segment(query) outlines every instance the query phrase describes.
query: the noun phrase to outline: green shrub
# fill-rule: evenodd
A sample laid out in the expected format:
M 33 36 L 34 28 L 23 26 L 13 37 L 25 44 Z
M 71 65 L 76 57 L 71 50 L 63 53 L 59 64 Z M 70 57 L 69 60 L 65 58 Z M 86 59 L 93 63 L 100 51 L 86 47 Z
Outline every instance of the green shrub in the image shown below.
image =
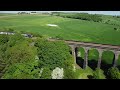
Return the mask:
M 108 69 L 107 75 L 109 79 L 120 79 L 120 73 L 118 68 L 117 67 L 113 68 L 115 67 L 112 67 Z
M 71 56 L 69 51 L 70 51 L 68 46 L 63 42 L 59 41 L 53 42 L 47 41 L 40 39 L 42 40 L 38 40 L 35 44 L 35 45 L 38 49 L 37 48 L 39 60 L 40 64 L 39 62 L 40 65 L 39 65 L 41 68 L 45 66 L 46 68 L 46 66 L 50 68 L 52 70 L 56 68 L 57 67 L 63 68 L 64 64 L 64 61 L 70 58 Z
M 41 73 L 40 79 L 51 79 L 51 71 L 48 67 L 44 67 L 46 68 L 43 68 L 42 75 Z
M 2 77 L 2 79 L 39 79 L 39 73 L 40 69 L 38 68 L 34 68 L 37 67 L 37 64 L 34 59 L 33 62 L 27 63 L 17 63 L 10 66 L 6 68 L 6 72 L 5 73 Z
M 104 71 L 100 69 L 96 68 L 96 69 L 93 73 L 93 78 L 96 79 L 105 79 L 106 78 L 104 74 Z
M 70 69 L 65 69 L 64 72 L 64 79 L 77 79 L 77 73 L 74 71 Z

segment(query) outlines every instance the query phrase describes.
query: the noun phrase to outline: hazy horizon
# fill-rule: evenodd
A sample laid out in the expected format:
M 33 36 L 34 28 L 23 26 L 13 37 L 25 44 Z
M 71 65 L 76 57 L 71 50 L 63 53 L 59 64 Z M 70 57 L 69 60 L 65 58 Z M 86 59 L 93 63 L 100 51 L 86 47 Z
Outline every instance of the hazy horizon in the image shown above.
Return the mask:
M 98 14 L 111 15 L 120 15 L 120 11 L 34 11 L 39 13 L 40 12 L 82 12 L 92 14 Z M 12 13 L 25 12 L 33 12 L 31 11 L 0 11 L 0 13 Z

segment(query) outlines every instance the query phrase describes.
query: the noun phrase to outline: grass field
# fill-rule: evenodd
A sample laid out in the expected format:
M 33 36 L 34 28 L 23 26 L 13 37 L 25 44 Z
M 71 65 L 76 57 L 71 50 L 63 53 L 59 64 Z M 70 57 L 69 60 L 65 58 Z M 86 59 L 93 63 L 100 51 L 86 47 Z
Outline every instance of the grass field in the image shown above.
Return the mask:
M 66 40 L 74 40 L 88 42 L 100 43 L 105 44 L 120 45 L 120 30 L 119 26 L 113 25 L 114 23 L 118 25 L 120 25 L 120 19 L 118 18 L 114 18 L 111 16 L 102 16 L 102 17 L 104 21 L 102 22 L 104 22 L 111 20 L 108 22 L 109 24 L 90 21 L 80 20 L 76 19 L 64 18 L 55 16 L 45 15 L 38 15 L 40 14 L 32 15 L 25 15 L 5 14 L 0 14 L 0 30 L 2 30 L 6 28 L 11 28 L 17 31 L 24 31 L 29 32 L 38 33 L 42 35 L 47 35 L 50 37 L 61 37 Z M 103 58 L 107 63 L 111 63 L 111 58 L 113 57 L 112 53 L 108 52 L 109 53 L 104 53 Z M 59 26 L 57 27 L 51 27 L 46 25 L 48 24 L 54 24 Z M 95 56 L 92 58 L 97 58 L 96 54 L 93 54 L 88 58 L 93 59 L 90 57 Z M 118 29 L 116 30 L 113 29 L 116 27 L 118 27 Z M 118 62 L 119 63 L 120 65 L 120 62 Z
M 14 29 L 18 31 L 26 31 L 31 32 L 38 33 L 42 35 L 47 35 L 51 37 L 54 37 L 59 36 L 63 38 L 63 39 L 70 40 L 75 40 L 87 42 L 91 42 L 107 44 L 120 45 L 120 32 L 119 28 L 116 32 L 114 29 L 114 27 L 116 26 L 112 25 L 101 23 L 89 21 L 81 20 L 66 18 L 59 17 L 55 16 L 41 15 L 7 15 L 3 16 L 4 15 L 0 16 L 0 30 L 4 29 L 5 28 L 10 28 Z M 57 27 L 51 27 L 46 25 L 48 24 L 55 24 L 59 26 Z M 117 24 L 118 22 L 118 20 L 116 20 Z M 112 18 L 111 23 L 113 20 Z M 107 17 L 102 17 L 105 18 Z M 113 21 L 115 22 L 115 20 Z

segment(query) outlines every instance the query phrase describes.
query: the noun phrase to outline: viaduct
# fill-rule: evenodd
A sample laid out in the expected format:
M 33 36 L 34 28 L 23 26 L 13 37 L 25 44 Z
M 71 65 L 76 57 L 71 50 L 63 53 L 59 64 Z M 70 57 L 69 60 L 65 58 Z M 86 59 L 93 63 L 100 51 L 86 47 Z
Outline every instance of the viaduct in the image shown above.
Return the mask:
M 88 64 L 88 53 L 91 48 L 93 48 L 97 50 L 98 50 L 99 54 L 99 58 L 97 64 L 97 68 L 100 68 L 101 66 L 101 61 L 102 53 L 105 51 L 112 51 L 113 52 L 115 57 L 113 63 L 113 67 L 116 67 L 117 66 L 117 62 L 120 52 L 120 46 L 107 45 L 101 44 L 89 43 L 74 41 L 67 41 L 69 40 L 65 41 L 71 48 L 72 50 L 72 54 L 74 58 L 75 63 L 76 65 L 76 57 L 77 55 L 75 50 L 76 48 L 80 48 L 80 47 L 84 48 L 85 52 L 84 60 L 83 67 L 84 69 L 87 68 Z M 54 39 L 48 39 L 51 41 L 57 41 Z

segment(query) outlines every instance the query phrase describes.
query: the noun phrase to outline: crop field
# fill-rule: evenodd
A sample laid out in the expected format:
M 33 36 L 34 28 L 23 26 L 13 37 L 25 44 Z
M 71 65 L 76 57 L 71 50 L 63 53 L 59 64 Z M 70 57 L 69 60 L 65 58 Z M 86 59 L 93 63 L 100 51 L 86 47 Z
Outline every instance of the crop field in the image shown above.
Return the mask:
M 8 15 L 0 14 L 0 30 L 4 30 L 6 28 L 10 28 L 15 30 L 16 31 L 21 31 L 37 33 L 41 35 L 47 35 L 47 36 L 55 38 L 55 37 L 59 37 L 66 40 L 72 40 L 88 42 L 99 43 L 105 44 L 120 45 L 120 27 L 115 25 L 114 24 L 120 25 L 120 18 L 116 18 L 116 19 L 111 16 L 102 16 L 104 22 L 108 21 L 108 19 L 111 21 L 107 22 L 110 24 L 103 23 L 101 22 L 97 22 L 82 20 L 68 18 L 58 17 L 60 16 L 42 15 L 38 14 L 32 15 L 19 15 L 15 14 L 11 15 L 7 14 Z M 105 62 L 109 63 L 110 62 L 111 64 L 111 58 L 113 58 L 113 56 L 111 52 L 106 53 L 106 51 L 104 55 L 103 54 L 103 59 L 108 61 Z M 48 26 L 48 24 L 53 24 L 57 26 Z M 92 58 L 97 58 L 98 57 L 93 54 L 91 55 L 95 56 Z M 116 30 L 114 30 L 115 27 L 119 28 Z M 90 58 L 91 60 L 91 57 L 89 57 Z

